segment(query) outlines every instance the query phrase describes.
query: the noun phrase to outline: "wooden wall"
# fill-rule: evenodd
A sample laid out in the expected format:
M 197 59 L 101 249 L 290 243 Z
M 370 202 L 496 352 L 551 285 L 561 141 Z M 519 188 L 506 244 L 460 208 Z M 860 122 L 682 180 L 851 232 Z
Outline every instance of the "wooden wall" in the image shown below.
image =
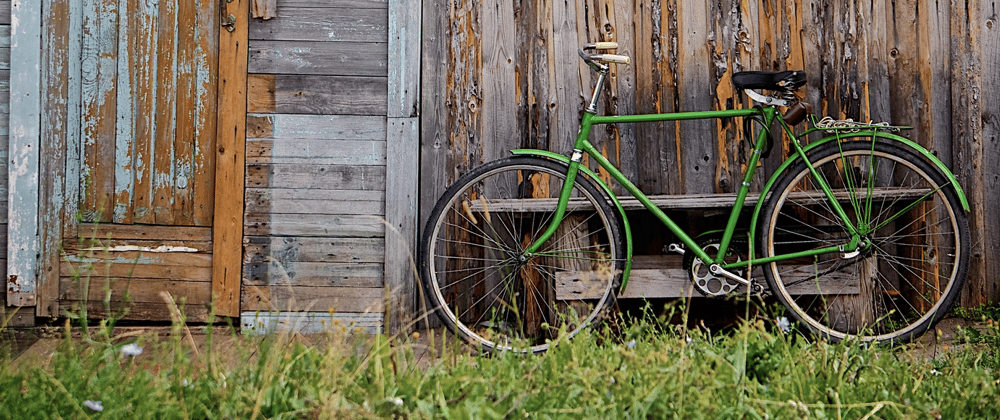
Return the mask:
M 802 69 L 809 74 L 805 96 L 819 116 L 881 121 L 917 127 L 905 134 L 934 152 L 957 173 L 972 202 L 973 264 L 963 301 L 964 306 L 1000 299 L 1000 281 L 990 275 L 999 269 L 1000 222 L 989 210 L 999 206 L 1000 159 L 997 155 L 1000 101 L 995 93 L 1000 87 L 1000 28 L 994 4 L 982 0 L 942 6 L 919 0 L 855 2 L 806 0 L 689 2 L 676 0 L 584 0 L 580 2 L 435 0 L 424 2 L 421 167 L 421 214 L 426 215 L 446 186 L 471 167 L 505 155 L 513 147 L 534 147 L 568 153 L 582 110 L 595 78 L 577 56 L 577 47 L 584 42 L 617 41 L 620 53 L 633 57 L 632 65 L 614 67 L 610 88 L 600 106 L 602 112 L 619 114 L 723 109 L 748 106 L 746 99 L 733 89 L 729 76 L 735 71 Z M 734 193 L 742 170 L 741 122 L 724 120 L 615 126 L 594 130 L 590 139 L 639 186 L 650 194 Z M 774 168 L 788 152 L 780 141 L 764 167 Z
M 11 25 L 10 16 L 11 6 L 9 0 L 2 0 L 0 4 L 0 268 L 0 278 L 6 278 L 6 271 L 7 215 L 8 199 L 7 176 L 8 146 L 9 115 L 10 111 L 9 103 L 10 85 L 10 55 Z M 6 287 L 0 289 L 0 302 L 6 302 Z
M 281 321 L 308 330 L 334 318 L 365 328 L 381 328 L 383 320 L 383 295 L 386 243 L 386 210 L 387 156 L 388 5 L 386 0 L 352 0 L 331 2 L 277 1 L 275 18 L 251 20 L 248 99 L 244 280 L 242 301 L 243 325 L 253 328 L 266 327 Z M 298 312 L 277 320 L 272 314 L 278 312 Z

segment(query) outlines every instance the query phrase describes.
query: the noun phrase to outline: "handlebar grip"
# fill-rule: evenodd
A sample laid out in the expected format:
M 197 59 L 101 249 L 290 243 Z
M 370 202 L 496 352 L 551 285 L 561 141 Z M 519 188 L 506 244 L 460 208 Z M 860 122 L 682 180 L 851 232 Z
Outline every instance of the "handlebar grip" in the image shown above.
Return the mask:
M 593 45 L 595 49 L 600 50 L 617 49 L 618 47 L 618 43 L 616 42 L 597 42 Z
M 629 64 L 630 62 L 630 57 L 621 55 L 605 54 L 600 55 L 596 55 L 595 59 L 606 63 Z

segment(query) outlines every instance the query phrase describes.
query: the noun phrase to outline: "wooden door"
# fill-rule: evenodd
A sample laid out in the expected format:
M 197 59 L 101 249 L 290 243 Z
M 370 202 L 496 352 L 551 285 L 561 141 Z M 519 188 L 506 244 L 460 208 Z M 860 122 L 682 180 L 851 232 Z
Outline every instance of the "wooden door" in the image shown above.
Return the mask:
M 66 183 L 78 181 L 76 199 L 67 204 L 67 217 L 76 219 L 62 234 L 65 254 L 60 264 L 58 300 L 63 303 L 80 303 L 92 315 L 105 316 L 109 310 L 133 319 L 170 320 L 169 299 L 184 302 L 188 319 L 204 320 L 210 312 L 213 292 L 219 297 L 221 315 L 238 315 L 239 261 L 242 225 L 243 145 L 245 139 L 246 21 L 248 1 L 162 0 L 158 2 L 131 0 L 85 0 L 82 9 L 82 32 L 78 161 L 68 160 Z M 230 17 L 242 16 L 231 26 Z

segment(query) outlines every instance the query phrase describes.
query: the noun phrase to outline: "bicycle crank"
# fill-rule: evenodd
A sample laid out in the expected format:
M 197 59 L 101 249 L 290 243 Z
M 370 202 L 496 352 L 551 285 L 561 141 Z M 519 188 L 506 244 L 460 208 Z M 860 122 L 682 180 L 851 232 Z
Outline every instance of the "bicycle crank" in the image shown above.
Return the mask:
M 723 297 L 737 292 L 740 287 L 749 284 L 743 277 L 743 270 L 732 272 L 724 270 L 716 264 L 703 261 L 692 252 L 684 252 L 683 265 L 695 287 L 700 293 L 708 297 Z M 713 239 L 700 244 L 703 250 L 712 257 L 717 255 L 720 247 L 719 243 Z M 741 261 L 741 257 L 730 248 L 725 259 L 728 264 Z M 672 246 L 670 250 L 676 252 L 683 252 L 681 248 Z

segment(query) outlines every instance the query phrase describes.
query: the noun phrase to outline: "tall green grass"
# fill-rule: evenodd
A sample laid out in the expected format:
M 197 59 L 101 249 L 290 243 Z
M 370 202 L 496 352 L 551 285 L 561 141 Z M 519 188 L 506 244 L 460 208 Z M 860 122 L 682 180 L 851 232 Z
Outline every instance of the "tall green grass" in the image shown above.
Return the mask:
M 984 344 L 955 348 L 930 360 L 911 347 L 883 348 L 850 341 L 831 344 L 784 332 L 763 316 L 723 333 L 671 324 L 646 316 L 587 331 L 539 356 L 508 354 L 482 355 L 467 350 L 450 335 L 424 331 L 424 337 L 369 335 L 335 327 L 325 334 L 307 337 L 278 333 L 259 338 L 206 330 L 208 345 L 196 346 L 183 322 L 176 322 L 170 334 L 113 335 L 114 328 L 98 329 L 107 333 L 72 336 L 69 324 L 57 351 L 38 365 L 0 364 L 0 419 L 82 418 L 231 419 L 419 418 L 478 419 L 501 418 L 821 418 L 841 419 L 878 418 L 1000 418 L 1000 373 L 984 363 Z M 126 343 L 144 347 L 142 356 L 122 355 Z M 101 412 L 89 408 L 84 401 L 100 402 Z

